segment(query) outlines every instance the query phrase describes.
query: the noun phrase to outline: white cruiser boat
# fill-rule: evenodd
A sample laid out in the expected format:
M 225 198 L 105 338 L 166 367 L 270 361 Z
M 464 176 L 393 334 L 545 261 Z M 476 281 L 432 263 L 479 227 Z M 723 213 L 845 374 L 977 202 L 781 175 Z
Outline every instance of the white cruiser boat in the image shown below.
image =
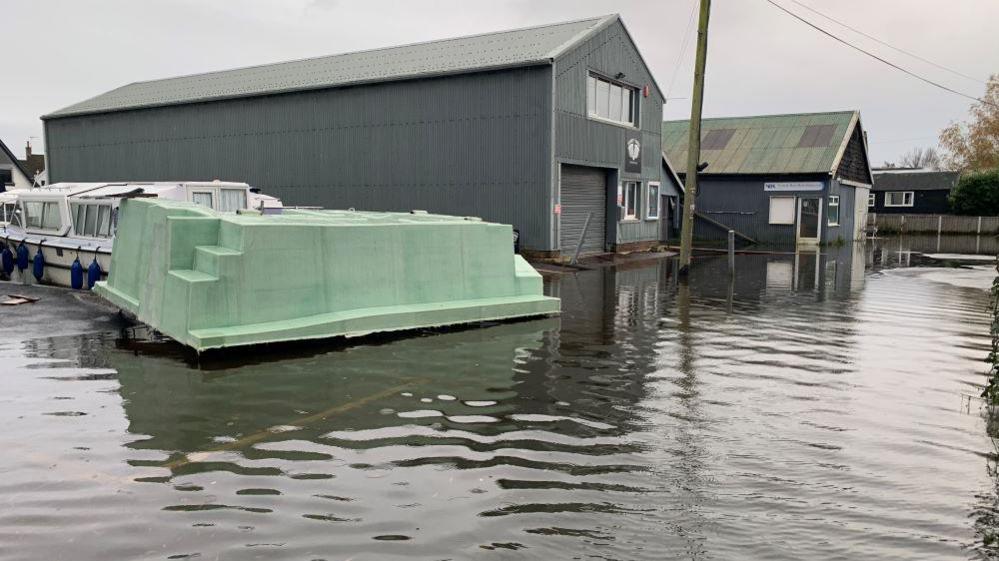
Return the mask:
M 111 257 L 118 221 L 119 204 L 124 198 L 147 197 L 186 201 L 205 206 L 221 212 L 255 211 L 267 214 L 279 213 L 283 207 L 280 200 L 260 193 L 245 183 L 213 181 L 208 182 L 59 183 L 0 193 L 0 249 L 4 244 L 11 251 L 16 265 L 10 276 L 15 279 L 67 287 L 72 287 L 80 281 L 80 267 L 74 276 L 74 261 L 79 260 L 82 270 L 83 288 L 105 278 L 111 266 Z M 23 257 L 18 264 L 18 249 L 22 242 L 27 251 L 27 266 Z M 40 268 L 36 255 L 42 255 Z

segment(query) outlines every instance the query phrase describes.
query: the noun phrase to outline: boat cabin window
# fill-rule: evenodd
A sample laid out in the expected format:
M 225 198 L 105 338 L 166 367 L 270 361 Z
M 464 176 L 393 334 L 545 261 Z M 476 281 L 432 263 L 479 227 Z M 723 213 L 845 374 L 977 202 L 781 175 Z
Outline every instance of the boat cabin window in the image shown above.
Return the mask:
M 193 203 L 200 205 L 210 208 L 214 208 L 213 199 L 213 194 L 210 192 L 194 192 L 191 194 Z
M 113 212 L 110 204 L 92 204 L 72 203 L 71 208 L 75 235 L 90 237 L 111 237 L 115 230 L 112 217 Z
M 247 208 L 247 197 L 245 189 L 220 189 L 219 211 L 227 212 L 231 212 Z
M 16 203 L 4 203 L 0 212 L 0 221 L 7 223 L 11 223 L 15 222 L 16 218 L 19 214 Z
M 24 226 L 28 229 L 33 229 L 57 231 L 62 228 L 62 221 L 58 202 L 28 201 L 23 201 L 23 209 L 25 222 Z

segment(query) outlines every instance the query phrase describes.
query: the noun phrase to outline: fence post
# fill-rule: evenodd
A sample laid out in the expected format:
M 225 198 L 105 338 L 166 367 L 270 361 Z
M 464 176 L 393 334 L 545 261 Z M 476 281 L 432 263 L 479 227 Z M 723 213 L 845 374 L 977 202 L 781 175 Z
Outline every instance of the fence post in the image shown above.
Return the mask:
M 980 235 L 981 233 L 982 217 L 980 216 L 978 217 L 977 226 L 977 234 Z
M 905 216 L 906 218 L 905 214 L 901 215 L 900 228 L 900 233 L 904 233 L 905 231 Z
M 728 262 L 729 270 L 730 274 L 734 274 L 735 264 L 735 234 L 734 230 L 729 229 L 728 232 Z

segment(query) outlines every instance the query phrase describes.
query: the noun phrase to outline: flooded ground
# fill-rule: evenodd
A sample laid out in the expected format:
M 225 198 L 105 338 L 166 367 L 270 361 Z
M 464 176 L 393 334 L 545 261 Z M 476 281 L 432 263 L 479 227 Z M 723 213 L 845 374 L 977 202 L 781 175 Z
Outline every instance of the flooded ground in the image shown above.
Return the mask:
M 988 287 L 995 273 L 987 267 L 912 267 L 911 241 L 885 240 L 873 248 L 836 248 L 821 254 L 740 256 L 735 281 L 729 282 L 724 256 L 698 259 L 687 288 L 676 284 L 675 261 L 663 260 L 632 268 L 592 270 L 551 280 L 547 290 L 563 299 L 562 318 L 391 340 L 267 361 L 209 364 L 198 370 L 167 348 L 123 344 L 113 316 L 99 307 L 64 310 L 76 297 L 54 292 L 38 304 L 0 310 L 0 559 L 713 559 L 960 559 L 987 557 L 999 500 L 989 461 L 995 453 L 976 401 L 989 348 Z

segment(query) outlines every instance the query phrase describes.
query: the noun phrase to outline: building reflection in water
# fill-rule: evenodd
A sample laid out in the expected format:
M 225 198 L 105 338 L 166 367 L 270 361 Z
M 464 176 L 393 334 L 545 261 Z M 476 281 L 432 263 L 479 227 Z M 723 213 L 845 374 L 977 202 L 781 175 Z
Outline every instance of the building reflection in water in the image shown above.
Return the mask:
M 883 236 L 867 242 L 868 265 L 879 268 L 904 267 L 938 264 L 922 255 L 927 254 L 996 255 L 999 251 L 999 236 L 989 235 L 929 235 L 907 234 L 895 236 Z
M 675 258 L 549 278 L 545 291 L 563 299 L 561 318 L 374 341 L 253 363 L 218 363 L 202 371 L 175 357 L 120 348 L 112 334 L 32 341 L 30 354 L 114 374 L 125 433 L 117 455 L 106 451 L 100 460 L 131 468 L 130 477 L 145 484 L 130 515 L 185 538 L 185 548 L 205 555 L 244 544 L 236 534 L 201 536 L 190 531 L 194 524 L 245 524 L 244 512 L 280 520 L 275 534 L 296 542 L 316 531 L 315 520 L 329 522 L 324 535 L 352 551 L 368 551 L 373 535 L 420 534 L 413 556 L 438 557 L 456 543 L 474 547 L 527 547 L 536 558 L 558 558 L 600 550 L 607 558 L 636 558 L 641 547 L 658 543 L 656 554 L 689 558 L 738 557 L 738 540 L 718 539 L 730 530 L 747 531 L 734 518 L 758 524 L 772 516 L 793 527 L 795 510 L 780 506 L 791 494 L 803 509 L 852 499 L 822 486 L 828 481 L 863 487 L 842 465 L 868 457 L 852 426 L 865 412 L 854 410 L 857 354 L 863 346 L 856 319 L 866 266 L 876 266 L 862 243 L 793 253 L 738 256 L 734 278 L 723 255 L 696 258 L 687 283 L 679 283 Z M 860 523 L 845 508 L 828 512 L 821 534 L 831 541 L 850 538 L 836 529 Z M 101 435 L 101 427 L 85 425 L 98 416 L 80 416 L 78 434 Z M 758 539 L 758 557 L 765 558 L 772 541 Z

